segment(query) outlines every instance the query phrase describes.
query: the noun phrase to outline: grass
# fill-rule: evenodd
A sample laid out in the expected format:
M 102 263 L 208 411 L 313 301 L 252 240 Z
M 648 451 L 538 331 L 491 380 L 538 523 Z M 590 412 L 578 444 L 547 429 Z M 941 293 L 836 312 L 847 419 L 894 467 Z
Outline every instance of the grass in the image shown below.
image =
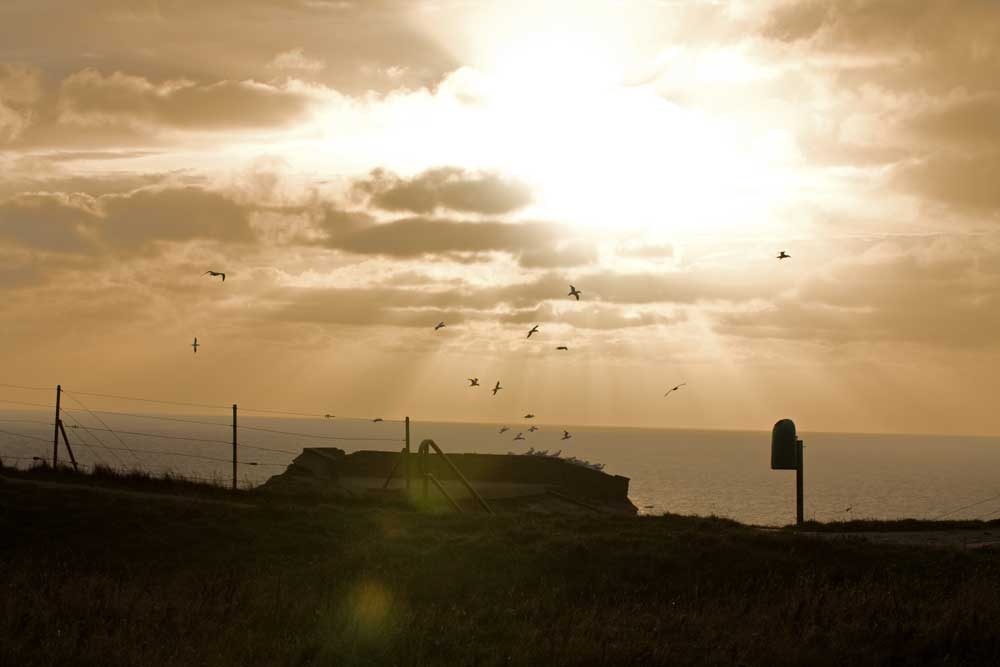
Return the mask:
M 361 503 L 309 505 L 263 501 L 254 494 L 175 486 L 140 496 L 120 492 L 153 486 L 124 479 L 93 480 L 84 485 L 23 483 L 63 472 L 4 473 L 0 490 L 0 665 L 193 665 L 552 664 L 984 664 L 1000 663 L 1000 552 L 881 546 L 853 541 L 824 541 L 784 531 L 760 531 L 726 520 L 669 515 L 641 518 L 449 515 Z M 238 502 L 185 502 L 189 496 Z

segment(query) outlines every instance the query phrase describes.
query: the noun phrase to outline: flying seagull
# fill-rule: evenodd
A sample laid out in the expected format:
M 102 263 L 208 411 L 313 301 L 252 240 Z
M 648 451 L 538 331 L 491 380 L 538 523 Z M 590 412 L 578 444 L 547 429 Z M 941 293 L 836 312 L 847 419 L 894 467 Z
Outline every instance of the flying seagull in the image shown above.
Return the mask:
M 580 299 L 581 292 L 574 287 L 576 286 L 570 285 L 571 290 L 570 291 L 567 296 L 571 296 L 575 297 L 578 302 Z
M 539 428 L 539 427 L 533 425 L 527 430 L 530 432 L 534 432 L 540 429 Z
M 438 329 L 443 328 L 446 326 L 444 322 L 442 321 L 438 323 L 434 328 L 435 331 L 440 330 Z
M 469 384 L 470 382 L 469 387 L 476 387 L 480 386 L 479 383 L 479 379 L 477 378 L 468 378 Z
M 324 415 L 324 418 L 329 419 L 331 419 L 335 417 L 336 416 L 328 413 Z
M 572 436 L 568 431 L 564 430 L 563 433 L 562 440 L 567 440 L 571 438 Z
M 559 346 L 555 348 L 557 349 L 555 350 L 561 350 L 568 351 L 569 348 L 566 346 Z
M 375 423 L 381 422 L 385 421 L 381 418 L 376 418 L 372 420 L 374 424 Z
M 524 419 L 531 419 L 535 417 L 535 415 L 531 413 L 527 413 L 529 414 L 524 415 Z
M 787 252 L 783 250 L 779 252 L 779 254 L 775 257 L 780 260 L 787 258 L 791 258 L 791 256 L 786 253 Z
M 494 396 L 495 396 L 499 390 L 503 389 L 501 386 L 500 382 L 498 379 L 495 386 L 492 390 L 493 397 Z
M 664 397 L 668 396 L 671 393 L 680 389 L 681 387 L 686 385 L 687 383 L 685 382 L 673 387 L 673 388 L 669 389 L 664 395 Z
M 849 506 L 843 511 L 846 513 L 851 511 L 853 507 L 854 506 Z
M 503 434 L 505 432 L 509 430 L 509 428 L 510 427 L 504 426 L 500 428 L 499 433 L 499 434 Z
M 524 433 L 518 433 L 514 438 L 515 442 L 517 440 L 524 440 L 526 439 L 523 434 Z
M 226 274 L 223 272 L 218 272 L 209 270 L 203 275 L 207 275 L 213 277 L 221 277 L 223 282 L 225 282 Z
M 195 336 L 192 346 L 194 353 L 196 354 L 200 345 L 198 342 L 197 336 L 196 338 Z
M 534 333 L 538 332 L 539 328 L 537 324 L 527 333 L 527 338 L 531 339 L 530 338 Z

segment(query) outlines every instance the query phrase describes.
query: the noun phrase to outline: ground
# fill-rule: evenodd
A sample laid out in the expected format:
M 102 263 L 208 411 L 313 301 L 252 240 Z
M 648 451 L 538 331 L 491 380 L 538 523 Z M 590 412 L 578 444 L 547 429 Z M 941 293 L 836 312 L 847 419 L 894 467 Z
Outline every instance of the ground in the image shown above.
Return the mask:
M 267 501 L 250 492 L 232 493 L 143 480 L 92 480 L 6 473 L 0 475 L 0 665 L 79 665 L 622 664 L 834 664 L 1000 664 L 1000 550 L 869 543 L 863 540 L 822 539 L 788 530 L 765 531 L 719 519 L 675 516 L 623 517 L 446 514 L 360 501 L 313 504 Z M 935 530 L 996 531 L 997 524 L 948 524 Z M 810 526 L 810 532 L 845 533 L 850 526 Z

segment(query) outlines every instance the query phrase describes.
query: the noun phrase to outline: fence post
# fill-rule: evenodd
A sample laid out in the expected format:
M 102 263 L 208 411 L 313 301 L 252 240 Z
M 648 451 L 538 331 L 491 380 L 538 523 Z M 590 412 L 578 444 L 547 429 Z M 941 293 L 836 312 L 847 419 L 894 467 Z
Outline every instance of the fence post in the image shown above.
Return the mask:
M 232 489 L 237 490 L 237 408 L 237 404 L 233 404 L 232 409 Z
M 54 434 L 53 446 L 52 463 L 53 468 L 56 468 L 58 459 L 58 448 L 60 419 L 61 391 L 61 384 L 57 385 L 55 411 Z
M 404 472 L 406 481 L 405 484 L 407 497 L 409 497 L 411 481 L 410 432 L 410 419 L 407 415 L 405 418 L 405 445 L 404 462 L 405 468 Z

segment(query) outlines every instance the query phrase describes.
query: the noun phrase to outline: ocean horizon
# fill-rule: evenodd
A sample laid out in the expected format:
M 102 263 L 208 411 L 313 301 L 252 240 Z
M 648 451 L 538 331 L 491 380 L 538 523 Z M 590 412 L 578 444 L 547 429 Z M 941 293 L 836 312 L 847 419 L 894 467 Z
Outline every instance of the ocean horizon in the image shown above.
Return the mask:
M 411 447 L 430 437 L 446 452 L 523 453 L 531 448 L 604 465 L 605 472 L 630 478 L 629 496 L 642 514 L 670 513 L 719 516 L 768 527 L 795 522 L 795 473 L 770 470 L 770 431 L 657 428 L 621 426 L 566 426 L 573 438 L 562 440 L 563 427 L 540 423 L 538 432 L 528 433 L 529 422 L 521 420 L 502 435 L 497 424 L 466 422 L 426 422 L 411 420 Z M 802 432 L 804 448 L 805 517 L 821 521 L 860 519 L 987 519 L 1000 517 L 1000 437 L 923 434 Z M 76 411 L 65 420 L 78 462 L 178 474 L 227 483 L 231 480 L 231 423 L 228 417 L 196 415 L 127 415 L 99 413 L 103 425 L 96 416 Z M 399 420 L 317 419 L 239 415 L 238 482 L 245 486 L 255 486 L 280 473 L 304 447 L 338 447 L 346 451 L 401 449 L 405 428 Z M 0 453 L 5 465 L 28 466 L 34 457 L 51 458 L 51 414 L 34 411 L 0 411 Z M 526 440 L 512 440 L 521 431 Z

